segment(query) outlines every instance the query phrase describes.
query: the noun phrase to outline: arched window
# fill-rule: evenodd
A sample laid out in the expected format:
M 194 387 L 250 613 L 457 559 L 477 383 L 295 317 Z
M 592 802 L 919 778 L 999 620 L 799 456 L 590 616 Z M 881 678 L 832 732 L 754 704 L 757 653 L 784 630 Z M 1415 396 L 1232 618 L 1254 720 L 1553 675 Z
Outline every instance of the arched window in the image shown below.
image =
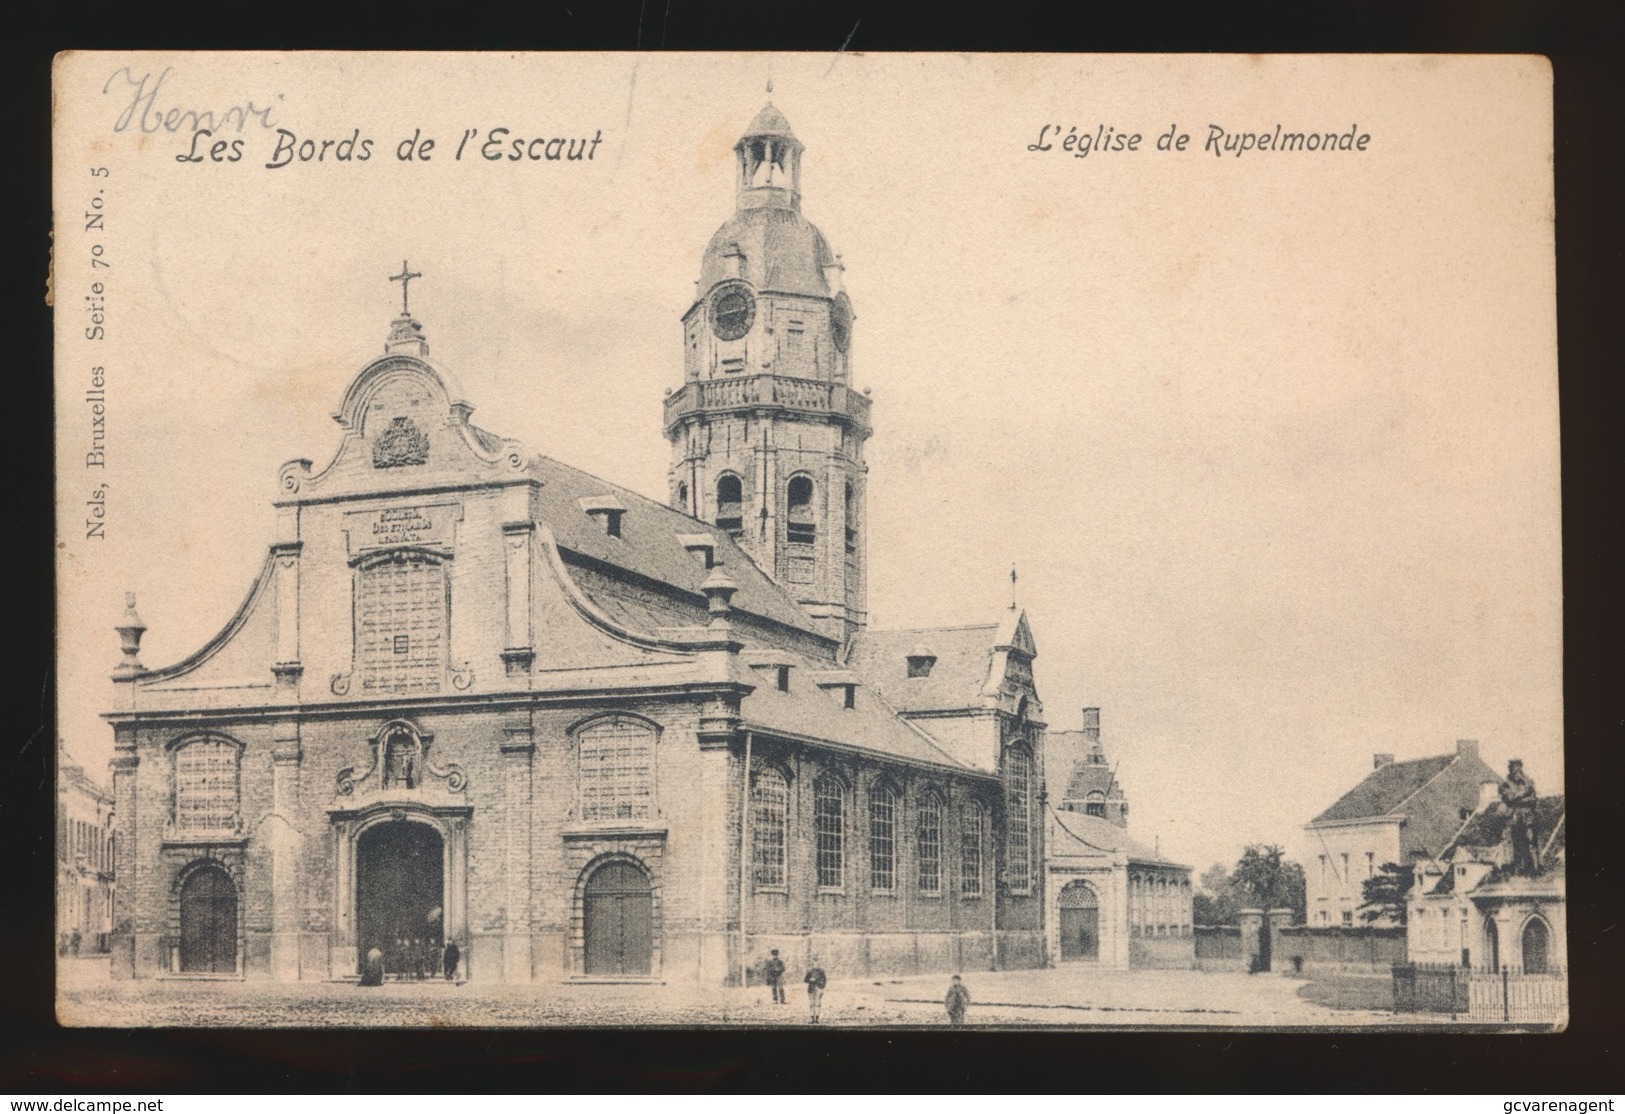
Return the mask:
M 934 793 L 927 792 L 920 799 L 917 811 L 916 840 L 917 872 L 918 887 L 921 893 L 933 895 L 940 894 L 942 887 L 941 850 L 942 846 L 943 806 L 940 798 Z
M 960 885 L 962 897 L 979 897 L 982 892 L 983 868 L 982 862 L 983 810 L 978 804 L 971 802 L 962 807 L 960 819 L 960 862 L 961 870 Z
M 717 507 L 715 524 L 737 540 L 743 533 L 743 504 L 742 485 L 739 477 L 731 474 L 724 474 L 717 479 Z
M 888 892 L 895 888 L 896 880 L 895 862 L 896 858 L 896 824 L 897 796 L 888 786 L 876 785 L 870 788 L 868 796 L 871 889 Z
M 1088 794 L 1085 805 L 1085 811 L 1087 815 L 1105 818 L 1106 813 L 1106 798 L 1104 792 L 1095 789 Z
M 405 549 L 370 558 L 359 566 L 357 579 L 356 638 L 361 692 L 407 693 L 440 691 L 446 671 L 445 657 L 449 614 L 445 567 L 438 557 Z
M 783 774 L 771 767 L 754 772 L 751 791 L 753 863 L 755 884 L 760 887 L 782 887 L 786 885 L 786 853 L 788 786 Z
M 679 507 L 684 511 L 689 513 L 692 509 L 689 504 L 689 490 L 687 482 L 679 482 L 677 492 L 677 500 Z
M 231 741 L 215 738 L 201 738 L 182 744 L 175 753 L 175 779 L 174 812 L 176 829 L 188 832 L 233 832 L 239 827 L 239 747 Z
M 1020 893 L 1028 892 L 1031 887 L 1031 824 L 1032 760 L 1026 750 L 1018 747 L 1010 750 L 1007 757 L 1006 785 L 1007 793 L 1007 876 L 1011 890 Z
M 578 738 L 581 818 L 590 821 L 648 819 L 654 816 L 655 784 L 655 731 L 642 721 L 617 716 L 598 721 L 580 732 Z
M 1544 921 L 1537 917 L 1533 917 L 1527 922 L 1522 935 L 1522 961 L 1525 974 L 1547 974 L 1549 969 L 1549 932 Z
M 813 504 L 813 483 L 807 476 L 797 475 L 790 479 L 787 491 L 787 541 L 792 544 L 814 544 L 816 537 Z
M 840 888 L 844 881 L 844 788 L 837 779 L 825 776 L 814 782 L 814 828 L 817 883 L 820 888 Z
M 844 497 L 844 522 L 845 552 L 850 555 L 856 553 L 858 534 L 853 484 L 849 481 L 845 484 Z

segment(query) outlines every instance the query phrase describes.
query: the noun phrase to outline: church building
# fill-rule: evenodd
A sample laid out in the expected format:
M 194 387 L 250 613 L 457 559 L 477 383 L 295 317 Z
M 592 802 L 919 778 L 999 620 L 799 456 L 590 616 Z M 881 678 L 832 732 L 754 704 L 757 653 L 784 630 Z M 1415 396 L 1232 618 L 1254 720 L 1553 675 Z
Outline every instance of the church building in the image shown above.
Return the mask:
M 472 422 L 475 407 L 408 307 L 409 269 L 383 353 L 360 368 L 338 400 L 339 446 L 326 465 L 293 459 L 279 471 L 266 559 L 240 608 L 213 639 L 179 663 L 150 670 L 139 661 L 143 623 L 129 600 L 111 722 L 119 884 L 112 939 L 118 977 L 352 979 L 375 948 L 391 976 L 435 970 L 455 942 L 459 978 L 504 981 L 686 979 L 735 984 L 773 947 L 794 967 L 815 958 L 833 977 L 1045 964 L 1044 722 L 1032 670 L 1037 645 L 1018 608 L 988 626 L 886 633 L 867 629 L 867 464 L 872 399 L 853 385 L 854 317 L 837 254 L 802 213 L 801 144 L 780 111 L 768 104 L 736 144 L 735 210 L 703 250 L 696 299 L 682 316 L 681 380 L 664 403 L 672 459 L 667 505 L 549 458 Z
M 1101 739 L 1100 708 L 1083 708 L 1083 729 L 1049 731 L 1045 743 L 1050 799 L 1046 822 L 1046 950 L 1053 961 L 1090 963 L 1113 968 L 1191 968 L 1195 963 L 1190 866 L 1174 862 L 1129 835 L 1129 805 Z

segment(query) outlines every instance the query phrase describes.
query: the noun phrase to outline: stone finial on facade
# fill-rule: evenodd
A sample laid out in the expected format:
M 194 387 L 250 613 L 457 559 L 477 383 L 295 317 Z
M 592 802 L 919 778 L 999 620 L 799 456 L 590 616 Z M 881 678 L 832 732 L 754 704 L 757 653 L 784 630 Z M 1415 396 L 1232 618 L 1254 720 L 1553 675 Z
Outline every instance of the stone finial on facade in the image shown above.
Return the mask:
M 141 639 L 147 628 L 137 612 L 135 592 L 126 592 L 126 611 L 120 624 L 114 627 L 120 638 L 123 658 L 115 669 L 114 674 L 115 679 L 128 679 L 148 672 L 138 659 Z
M 718 563 L 712 567 L 701 588 L 707 599 L 709 618 L 709 626 L 713 629 L 726 629 L 729 624 L 728 616 L 731 609 L 731 599 L 738 589 L 737 583 L 725 573 L 722 565 Z
M 429 347 L 420 322 L 409 316 L 403 315 L 394 319 L 385 348 L 386 354 L 405 354 L 425 357 L 429 356 Z

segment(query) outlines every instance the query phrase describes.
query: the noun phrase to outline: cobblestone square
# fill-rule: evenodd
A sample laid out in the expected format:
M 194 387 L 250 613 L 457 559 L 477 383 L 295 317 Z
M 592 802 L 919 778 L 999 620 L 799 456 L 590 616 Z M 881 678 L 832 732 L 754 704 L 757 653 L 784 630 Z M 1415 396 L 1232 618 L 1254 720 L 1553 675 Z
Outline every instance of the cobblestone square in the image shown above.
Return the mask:
M 384 1027 L 419 1028 L 689 1026 L 799 1027 L 809 1024 L 805 992 L 793 985 L 787 1004 L 774 1006 L 766 988 L 701 988 L 671 983 L 448 984 L 443 981 L 393 981 L 372 989 L 345 982 L 276 983 L 229 980 L 111 981 L 102 963 L 70 963 L 59 987 L 58 1013 L 64 1024 L 103 1027 Z M 1304 980 L 1280 976 L 1190 971 L 1109 971 L 1081 964 L 1048 969 L 965 974 L 973 998 L 966 1024 L 971 1027 L 1341 1028 L 1430 1023 L 1428 1018 L 1374 1010 L 1337 1010 L 1301 996 Z M 869 979 L 831 979 L 821 1010 L 824 1026 L 902 1028 L 947 1026 L 942 1000 L 948 976 L 937 974 Z

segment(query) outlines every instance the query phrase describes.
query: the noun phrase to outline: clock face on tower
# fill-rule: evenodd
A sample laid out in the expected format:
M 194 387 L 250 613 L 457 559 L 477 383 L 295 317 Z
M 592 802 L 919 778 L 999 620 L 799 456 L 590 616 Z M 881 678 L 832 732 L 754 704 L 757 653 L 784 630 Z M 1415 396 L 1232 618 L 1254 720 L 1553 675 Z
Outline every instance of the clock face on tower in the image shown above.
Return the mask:
M 725 341 L 738 340 L 749 331 L 754 320 L 755 300 L 750 288 L 744 282 L 735 282 L 718 286 L 711 296 L 709 311 L 711 327 L 718 338 Z
M 850 301 L 844 291 L 837 295 L 831 307 L 831 335 L 836 348 L 843 353 L 847 351 L 850 343 L 853 317 Z

